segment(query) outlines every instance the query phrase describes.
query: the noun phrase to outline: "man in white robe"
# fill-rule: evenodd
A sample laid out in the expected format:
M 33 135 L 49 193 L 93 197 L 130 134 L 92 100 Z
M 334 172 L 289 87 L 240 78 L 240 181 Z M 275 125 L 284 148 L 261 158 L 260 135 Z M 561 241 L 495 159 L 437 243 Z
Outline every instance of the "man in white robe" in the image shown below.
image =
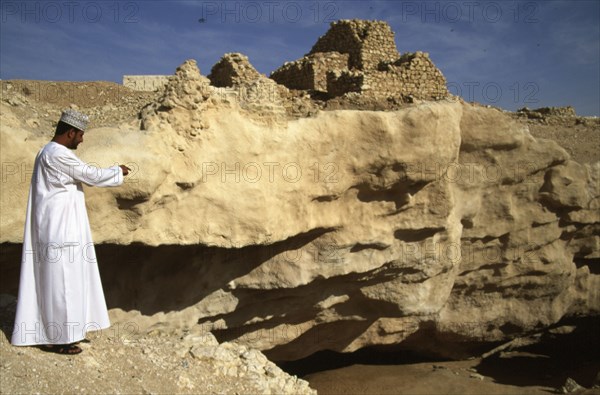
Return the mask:
M 47 350 L 67 354 L 78 354 L 82 349 L 74 344 L 84 339 L 88 331 L 106 328 L 110 325 L 88 220 L 82 184 L 103 187 L 117 186 L 123 184 L 123 176 L 128 174 L 129 170 L 124 164 L 102 169 L 85 164 L 72 152 L 83 140 L 83 136 L 89 117 L 74 110 L 66 110 L 59 121 L 54 138 L 40 150 L 35 160 L 28 201 L 24 234 L 19 290 L 14 328 L 11 343 L 18 346 L 43 345 Z

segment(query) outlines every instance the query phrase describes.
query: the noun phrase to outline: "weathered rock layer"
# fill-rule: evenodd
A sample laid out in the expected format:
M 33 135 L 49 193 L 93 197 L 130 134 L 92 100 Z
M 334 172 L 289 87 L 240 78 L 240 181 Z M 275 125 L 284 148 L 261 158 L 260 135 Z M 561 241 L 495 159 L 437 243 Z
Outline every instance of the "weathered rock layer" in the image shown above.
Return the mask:
M 101 166 L 128 162 L 135 171 L 121 188 L 85 190 L 106 291 L 114 322 L 134 321 L 142 329 L 191 327 L 199 323 L 223 340 L 233 340 L 262 350 L 273 359 L 296 359 L 324 349 L 347 352 L 371 345 L 398 345 L 455 356 L 464 355 L 473 342 L 495 342 L 553 325 L 565 317 L 597 315 L 600 311 L 599 163 L 585 166 L 571 160 L 564 150 L 551 141 L 533 139 L 528 130 L 499 111 L 451 101 L 427 102 L 391 112 L 349 111 L 320 112 L 315 117 L 291 120 L 283 116 L 277 97 L 267 102 L 262 95 L 242 96 L 234 89 L 213 87 L 190 60 L 180 67 L 159 100 L 142 110 L 141 129 L 130 126 L 89 130 L 79 156 Z M 35 153 L 46 141 L 30 135 L 26 126 L 2 103 L 2 211 L 3 273 L 17 274 L 29 175 Z M 3 283 L 3 292 L 15 293 L 16 283 Z M 257 92 L 270 80 L 258 78 L 253 85 Z

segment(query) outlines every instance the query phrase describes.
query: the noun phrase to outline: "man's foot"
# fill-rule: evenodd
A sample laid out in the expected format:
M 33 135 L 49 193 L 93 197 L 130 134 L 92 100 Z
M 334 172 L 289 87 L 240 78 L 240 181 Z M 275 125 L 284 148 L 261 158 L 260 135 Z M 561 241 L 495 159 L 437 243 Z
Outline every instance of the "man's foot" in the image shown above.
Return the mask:
M 42 350 L 49 352 L 57 353 L 59 354 L 74 355 L 78 354 L 82 352 L 82 349 L 78 346 L 74 344 L 65 344 L 63 345 L 45 345 L 41 346 Z

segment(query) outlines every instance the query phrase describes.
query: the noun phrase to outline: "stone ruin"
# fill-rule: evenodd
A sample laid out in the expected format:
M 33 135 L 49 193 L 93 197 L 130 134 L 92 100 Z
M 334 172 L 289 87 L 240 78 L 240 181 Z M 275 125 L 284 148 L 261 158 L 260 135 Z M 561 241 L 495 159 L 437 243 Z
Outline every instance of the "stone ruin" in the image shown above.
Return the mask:
M 336 52 L 330 52 L 326 53 L 317 53 L 306 56 L 294 62 L 287 62 L 281 67 L 272 73 L 270 77 L 279 83 L 290 89 L 327 92 L 327 72 L 335 70 L 342 70 L 346 68 L 349 60 L 349 55 Z
M 308 92 L 314 97 L 330 99 L 354 93 L 366 98 L 385 99 L 391 98 L 410 103 L 413 99 L 430 100 L 439 100 L 449 96 L 444 76 L 425 52 L 405 53 L 401 55 L 397 50 L 394 33 L 389 25 L 383 21 L 351 20 L 340 20 L 332 23 L 329 30 L 319 38 L 309 53 L 300 59 L 285 64 L 271 73 L 270 78 L 258 72 L 249 61 L 247 56 L 240 53 L 227 53 L 213 66 L 208 77 L 211 86 L 227 89 L 234 89 L 230 93 L 246 97 L 245 104 L 259 104 L 258 108 L 247 109 L 273 112 L 272 103 L 277 104 L 275 112 L 282 113 L 282 105 L 288 113 L 294 113 L 293 107 L 311 107 L 304 96 Z M 124 76 L 123 84 L 137 90 L 153 90 L 164 87 L 169 76 Z M 311 113 L 311 108 L 299 112 Z
M 332 23 L 327 33 L 320 37 L 309 53 L 299 60 L 288 62 L 273 72 L 270 77 L 280 84 L 292 89 L 305 90 L 324 93 L 330 98 L 353 92 L 370 97 L 399 97 L 405 99 L 415 98 L 429 100 L 439 100 L 449 95 L 444 77 L 425 52 L 406 53 L 401 56 L 396 47 L 394 33 L 386 22 L 380 21 L 350 20 L 342 20 Z
M 529 118 L 538 119 L 542 119 L 549 116 L 562 117 L 572 118 L 577 116 L 575 109 L 571 106 L 566 106 L 564 107 L 545 107 L 534 109 L 529 109 L 528 107 L 524 107 L 518 110 L 517 109 L 517 113 L 525 115 Z
M 379 21 L 353 20 L 340 20 L 331 24 L 331 27 L 325 35 L 321 36 L 308 54 L 323 53 L 334 51 L 341 53 L 347 53 L 349 56 L 348 65 L 349 69 L 368 70 L 376 68 L 381 61 L 392 61 L 398 58 L 399 54 L 395 44 L 394 34 L 387 22 Z
M 124 86 L 137 91 L 156 91 L 163 88 L 168 83 L 170 75 L 123 75 L 123 84 Z
M 261 74 L 250 64 L 248 57 L 240 53 L 227 53 L 212 67 L 211 72 L 208 77 L 212 85 L 218 87 L 229 87 L 246 83 L 250 83 L 260 78 Z

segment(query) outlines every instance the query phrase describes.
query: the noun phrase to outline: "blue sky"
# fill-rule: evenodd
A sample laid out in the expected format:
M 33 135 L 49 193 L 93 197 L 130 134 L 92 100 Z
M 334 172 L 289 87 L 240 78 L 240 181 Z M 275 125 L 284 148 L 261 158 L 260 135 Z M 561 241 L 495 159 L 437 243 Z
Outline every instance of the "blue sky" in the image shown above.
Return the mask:
M 513 110 L 526 106 L 531 107 L 573 105 L 579 115 L 600 115 L 600 0 L 488 1 L 213 1 L 182 0 L 178 1 L 79 1 L 69 0 L 47 1 L 0 1 L 0 79 L 83 80 L 103 80 L 121 82 L 124 74 L 172 74 L 177 66 L 187 59 L 196 59 L 203 75 L 208 75 L 212 66 L 227 52 L 242 52 L 258 70 L 267 75 L 285 62 L 297 59 L 306 54 L 334 20 L 355 18 L 384 20 L 390 24 L 396 35 L 396 44 L 401 53 L 420 50 L 427 52 L 446 77 L 450 91 L 464 98 Z

